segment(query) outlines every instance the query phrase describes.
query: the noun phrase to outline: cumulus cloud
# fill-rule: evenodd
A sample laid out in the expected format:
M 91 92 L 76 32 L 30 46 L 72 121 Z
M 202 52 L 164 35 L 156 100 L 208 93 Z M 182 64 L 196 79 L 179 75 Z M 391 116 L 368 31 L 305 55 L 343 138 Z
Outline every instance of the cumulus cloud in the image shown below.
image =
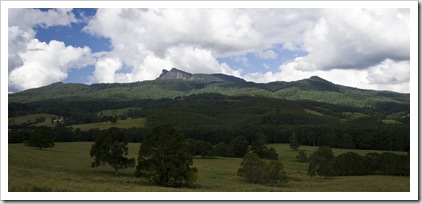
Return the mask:
M 68 70 L 72 68 L 80 68 L 88 64 L 92 63 L 90 48 L 86 47 L 82 48 L 77 48 L 70 46 L 65 46 L 63 42 L 55 41 L 54 40 L 48 43 L 42 42 L 35 38 L 36 33 L 33 27 L 40 26 L 44 28 L 55 26 L 68 26 L 72 23 L 78 22 L 71 10 L 73 9 L 51 9 L 47 11 L 42 11 L 38 9 L 9 9 L 8 24 L 8 62 L 9 84 L 9 91 L 14 92 L 46 85 L 63 80 L 67 77 Z
M 277 53 L 276 53 L 272 50 L 265 50 L 267 51 L 263 51 L 258 53 L 258 57 L 262 58 L 263 59 L 276 59 L 277 57 Z
M 238 76 L 242 76 L 248 80 L 263 82 L 284 80 L 288 81 L 301 79 L 316 75 L 341 84 L 363 88 L 406 90 L 408 82 L 410 46 L 409 31 L 409 9 L 98 9 L 95 16 L 88 18 L 83 32 L 110 40 L 111 52 L 88 54 L 81 48 L 69 47 L 81 51 L 80 57 L 89 55 L 96 56 L 99 60 L 95 62 L 95 71 L 89 79 L 89 83 L 104 82 L 129 82 L 155 79 L 165 69 L 176 67 L 194 73 L 223 73 Z M 66 26 L 78 21 L 70 10 L 55 9 L 44 11 L 33 9 L 11 9 L 9 16 L 9 73 L 18 68 L 25 67 L 28 61 L 23 61 L 22 53 L 30 53 L 26 46 L 34 39 L 35 33 L 32 27 Z M 279 71 L 267 72 L 243 73 L 241 69 L 235 69 L 224 63 L 219 63 L 218 58 L 228 58 L 242 63 L 245 68 L 251 64 L 246 56 L 251 53 L 261 60 L 285 58 L 277 51 L 281 50 L 300 51 L 307 55 L 281 63 Z M 58 65 L 57 73 L 64 73 L 72 67 L 68 65 Z M 75 65 L 83 60 L 76 59 L 70 64 Z M 261 61 L 264 68 L 268 65 Z M 39 73 L 49 73 L 45 71 Z
M 410 55 L 409 10 L 397 9 L 325 9 L 322 15 L 315 24 L 309 27 L 304 33 L 303 43 L 308 55 L 299 62 L 297 69 L 306 70 L 354 69 L 365 69 L 371 66 L 377 65 L 386 59 L 391 59 L 397 61 L 408 60 Z
M 301 46 L 296 43 L 289 41 L 287 42 L 286 42 L 282 45 L 282 49 L 293 51 L 301 50 Z
M 117 71 L 122 68 L 122 63 L 119 59 L 107 58 L 100 58 L 96 63 L 95 70 L 91 79 L 92 82 L 105 83 L 113 83 L 116 81 L 115 76 L 116 71 Z
M 65 46 L 63 42 L 56 41 L 52 41 L 48 43 L 38 41 L 37 39 L 33 39 L 26 47 L 24 52 L 18 53 L 19 58 L 23 61 L 22 65 L 13 69 L 9 74 L 9 90 L 23 90 L 46 85 L 63 80 L 67 77 L 68 69 L 75 68 L 79 68 L 87 65 L 91 63 L 90 50 L 88 47 L 81 48 L 77 48 L 70 46 Z
M 409 80 L 410 76 L 409 69 L 409 61 L 395 61 L 388 59 L 368 69 L 352 70 L 354 69 L 341 69 L 319 70 L 306 71 L 297 69 L 299 63 L 303 58 L 299 57 L 294 60 L 288 62 L 280 66 L 278 72 L 269 71 L 265 73 L 256 72 L 245 75 L 244 78 L 249 81 L 254 81 L 262 83 L 266 83 L 274 81 L 294 81 L 304 79 L 313 76 L 318 76 L 336 84 L 366 89 L 383 90 L 387 90 L 405 93 L 410 91 L 410 87 Z
M 64 9 L 66 8 L 58 9 L 51 9 L 47 11 L 42 11 L 38 9 L 15 8 L 13 9 L 9 9 L 8 18 L 9 27 L 13 26 L 17 26 L 24 30 L 28 30 L 32 29 L 34 25 L 45 27 L 58 26 L 67 26 L 78 21 L 75 16 L 72 12 L 71 13 L 72 9 Z
M 262 82 L 277 81 L 293 81 L 317 75 L 338 84 L 368 89 L 389 90 L 401 92 L 409 92 L 410 68 L 410 48 L 409 9 L 320 9 L 319 17 L 303 31 L 302 39 L 294 39 L 284 43 L 282 49 L 292 50 L 301 49 L 307 52 L 306 56 L 297 58 L 283 63 L 278 72 L 250 73 L 245 75 L 246 80 Z M 292 42 L 301 42 L 299 47 L 297 43 Z
M 132 68 L 131 73 L 125 73 L 127 81 L 148 80 L 155 79 L 161 72 L 165 68 L 178 67 L 191 72 L 200 72 L 209 73 L 213 72 L 236 73 L 225 64 L 221 64 L 216 60 L 216 56 L 224 55 L 230 52 L 235 52 L 239 49 L 248 49 L 248 46 L 254 46 L 257 33 L 251 28 L 251 19 L 246 15 L 236 15 L 225 9 L 216 10 L 186 9 L 99 9 L 96 15 L 85 28 L 85 31 L 94 35 L 110 38 L 114 50 L 109 53 L 109 57 L 117 57 L 125 64 Z

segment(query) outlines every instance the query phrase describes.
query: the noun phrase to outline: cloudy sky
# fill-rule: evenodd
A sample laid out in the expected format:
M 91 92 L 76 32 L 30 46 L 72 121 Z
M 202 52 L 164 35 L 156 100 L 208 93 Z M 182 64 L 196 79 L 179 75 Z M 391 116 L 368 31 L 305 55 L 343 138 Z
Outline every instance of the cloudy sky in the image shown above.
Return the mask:
M 8 9 L 8 87 L 10 93 L 48 85 L 55 82 L 92 84 L 99 83 L 131 82 L 156 79 L 163 70 L 175 67 L 191 73 L 222 73 L 239 77 L 255 82 L 288 81 L 300 80 L 316 75 L 338 84 L 367 89 L 386 90 L 409 93 L 410 69 L 410 30 L 409 9 L 274 9 Z

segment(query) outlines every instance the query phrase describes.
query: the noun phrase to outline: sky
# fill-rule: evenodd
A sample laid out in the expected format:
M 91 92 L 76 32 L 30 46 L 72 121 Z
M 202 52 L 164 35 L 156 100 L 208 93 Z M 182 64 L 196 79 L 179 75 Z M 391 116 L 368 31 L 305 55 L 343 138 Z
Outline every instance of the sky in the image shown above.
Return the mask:
M 410 9 L 378 8 L 350 8 L 344 9 L 330 8 L 308 9 L 302 8 L 294 9 L 280 8 L 258 9 L 174 9 L 116 9 L 42 9 L 8 8 L 8 92 L 16 92 L 48 85 L 55 82 L 91 84 L 96 83 L 121 83 L 152 80 L 158 77 L 164 68 L 168 70 L 174 67 L 190 73 L 221 73 L 240 77 L 246 80 L 261 83 L 276 81 L 293 81 L 311 77 L 315 75 L 337 84 L 365 89 L 386 90 L 406 93 L 410 93 Z

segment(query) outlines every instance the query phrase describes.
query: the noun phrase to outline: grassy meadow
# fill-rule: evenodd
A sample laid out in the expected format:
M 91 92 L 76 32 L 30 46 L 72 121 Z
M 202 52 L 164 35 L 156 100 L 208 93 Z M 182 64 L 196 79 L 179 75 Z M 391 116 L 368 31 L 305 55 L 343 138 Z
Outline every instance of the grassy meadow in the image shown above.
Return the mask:
M 289 149 L 289 144 L 273 144 L 267 145 L 276 149 L 289 179 L 288 183 L 281 187 L 275 187 L 258 184 L 251 184 L 237 175 L 237 170 L 240 166 L 242 158 L 227 158 L 223 157 L 207 158 L 194 157 L 194 166 L 198 168 L 198 177 L 192 188 L 177 188 L 159 187 L 143 179 L 134 177 L 135 168 L 119 170 L 119 175 L 115 176 L 112 168 L 108 166 L 103 166 L 95 168 L 91 168 L 92 159 L 89 155 L 89 151 L 93 142 L 70 142 L 66 143 L 56 143 L 55 147 L 43 150 L 27 147 L 22 144 L 8 144 L 8 160 L 8 192 L 16 191 L 20 192 L 35 191 L 110 192 L 116 191 L 121 192 L 164 192 L 168 191 L 177 192 L 181 191 L 188 192 L 245 192 L 249 191 L 260 192 L 385 192 L 410 191 L 410 177 L 373 175 L 369 176 L 359 176 L 337 177 L 330 178 L 318 177 L 311 178 L 307 174 L 308 163 L 298 163 L 295 158 L 298 152 Z M 140 143 L 129 143 L 129 157 L 137 158 Z M 369 152 L 380 152 L 371 150 L 356 150 L 332 149 L 336 155 L 350 151 L 363 155 Z M 298 149 L 305 150 L 309 156 L 317 147 L 302 146 Z
M 36 114 L 31 114 L 22 116 L 12 117 L 9 118 L 9 125 L 19 124 L 28 123 L 28 122 L 31 123 L 35 122 L 37 118 L 45 117 L 45 122 L 43 122 L 35 124 L 37 126 L 46 125 L 44 126 L 53 127 L 57 124 L 53 123 L 52 124 L 51 118 L 59 118 L 61 117 L 56 115 L 44 113 L 40 113 Z
M 116 123 L 112 123 L 108 121 L 106 122 L 93 123 L 74 125 L 70 127 L 73 127 L 74 129 L 78 128 L 83 131 L 91 129 L 97 128 L 100 130 L 102 130 L 107 129 L 111 127 L 124 128 L 133 128 L 131 127 L 140 128 L 145 127 L 145 118 L 138 118 L 134 119 L 130 118 L 125 119 L 127 120 L 117 120 L 117 122 Z

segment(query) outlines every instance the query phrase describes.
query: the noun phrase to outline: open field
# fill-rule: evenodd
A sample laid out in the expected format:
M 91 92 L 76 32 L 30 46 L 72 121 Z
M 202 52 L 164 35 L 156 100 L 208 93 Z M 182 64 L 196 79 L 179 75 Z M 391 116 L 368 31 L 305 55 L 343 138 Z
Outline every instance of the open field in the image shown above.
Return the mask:
M 106 110 L 102 111 L 98 113 L 97 112 L 97 116 L 120 116 L 125 114 L 129 112 L 130 111 L 139 111 L 143 109 L 139 107 L 129 107 L 127 108 L 118 109 Z
M 410 178 L 397 176 L 357 176 L 326 178 L 320 177 L 310 178 L 307 174 L 308 163 L 297 163 L 295 159 L 297 152 L 289 149 L 289 144 L 272 144 L 268 146 L 275 148 L 279 154 L 285 170 L 289 178 L 289 182 L 281 187 L 273 187 L 257 184 L 250 184 L 236 174 L 242 159 L 218 157 L 211 159 L 194 158 L 194 165 L 199 169 L 198 178 L 193 188 L 170 188 L 156 186 L 142 179 L 133 176 L 135 169 L 121 170 L 118 176 L 114 176 L 112 168 L 108 166 L 103 166 L 96 168 L 91 168 L 91 159 L 88 153 L 93 142 L 70 142 L 68 143 L 56 143 L 56 147 L 40 151 L 35 148 L 26 147 L 22 144 L 8 144 L 9 152 L 8 181 L 9 191 L 63 191 L 92 192 L 115 191 L 125 192 L 148 191 L 181 191 L 194 192 L 198 191 L 213 192 L 239 192 L 251 191 L 266 192 L 270 191 L 287 192 L 334 192 L 338 191 L 355 192 L 366 192 L 383 191 L 387 192 L 398 191 L 410 191 Z M 136 158 L 139 147 L 139 143 L 129 143 L 129 157 Z M 309 155 L 316 147 L 300 146 Z M 350 150 L 333 149 L 336 155 Z M 360 154 L 365 154 L 370 151 L 362 150 L 352 150 Z
M 97 128 L 101 130 L 107 129 L 111 127 L 124 128 L 130 128 L 134 127 L 137 128 L 141 128 L 145 126 L 145 118 L 139 118 L 133 119 L 129 118 L 125 120 L 117 120 L 117 122 L 115 123 L 107 122 L 93 123 L 76 125 L 71 126 L 75 129 L 78 128 L 84 131 L 85 130 L 87 130 Z
M 33 114 L 21 116 L 13 117 L 9 118 L 9 125 L 18 124 L 29 123 L 27 122 L 31 123 L 35 122 L 37 118 L 42 118 L 42 116 L 45 120 L 45 121 L 40 123 L 34 124 L 38 126 L 43 125 L 51 127 L 55 126 L 55 123 L 52 123 L 51 118 L 59 118 L 59 116 L 50 114 L 42 113 L 38 113 L 40 114 Z

